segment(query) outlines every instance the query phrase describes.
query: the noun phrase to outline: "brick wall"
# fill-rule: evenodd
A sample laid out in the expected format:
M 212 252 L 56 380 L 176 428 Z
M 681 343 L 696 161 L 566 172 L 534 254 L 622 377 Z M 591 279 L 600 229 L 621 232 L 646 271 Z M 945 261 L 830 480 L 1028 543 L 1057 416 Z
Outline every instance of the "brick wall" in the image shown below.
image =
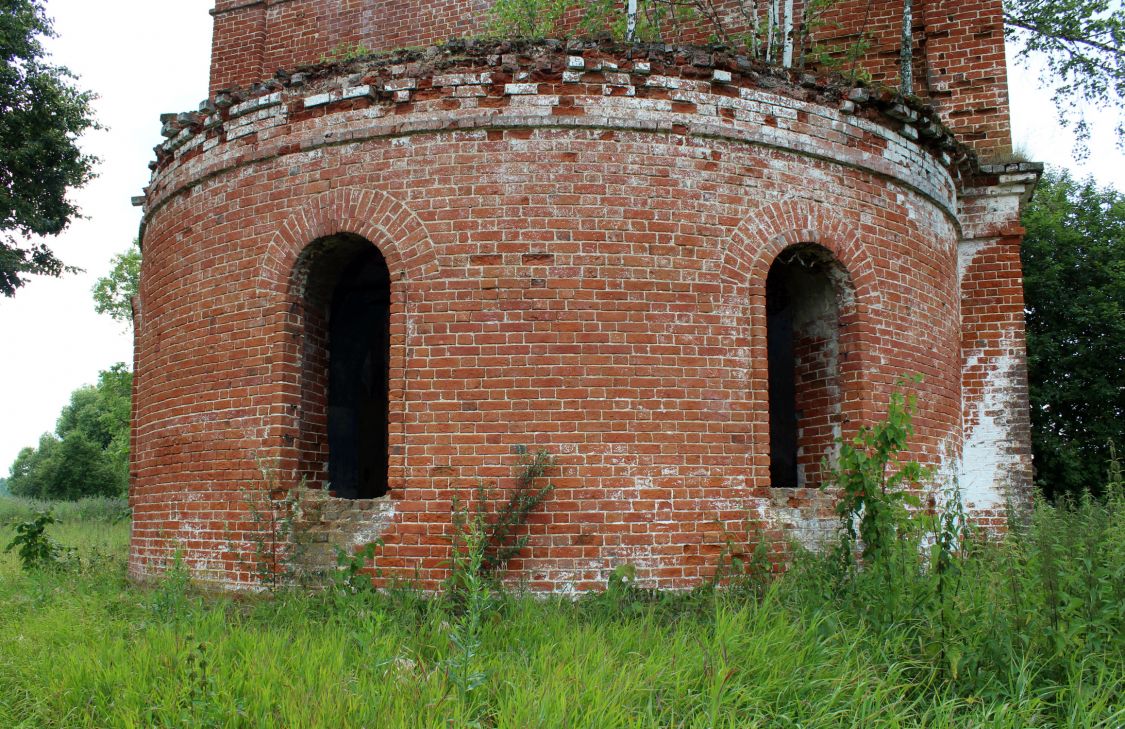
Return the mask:
M 492 0 L 452 0 L 447 2 L 419 3 L 405 0 L 216 0 L 211 83 L 212 92 L 226 87 L 245 86 L 271 77 L 277 69 L 292 69 L 299 65 L 315 63 L 338 50 L 362 44 L 367 50 L 378 51 L 430 44 L 452 38 L 466 37 L 483 32 Z
M 965 438 L 961 484 L 966 507 L 978 522 L 998 530 L 1006 526 L 1009 509 L 1025 510 L 1032 500 L 1032 471 L 1023 292 L 1020 244 L 1023 233 L 1017 214 L 1032 192 L 1041 166 L 1025 163 L 990 166 L 965 189 L 961 202 L 963 234 L 959 255 L 961 292 L 963 395 Z
M 269 28 L 265 3 L 248 0 L 218 0 L 212 13 L 215 19 L 212 43 L 211 74 L 211 89 L 243 85 L 259 80 L 268 64 L 264 56 L 266 37 Z
M 338 49 L 361 44 L 372 52 L 422 45 L 481 34 L 486 30 L 491 0 L 456 0 L 438 3 L 419 3 L 397 0 L 216 0 L 211 90 L 247 85 L 270 78 L 278 70 L 316 62 Z M 914 93 L 934 104 L 962 138 L 987 158 L 1008 153 L 1011 146 L 1001 0 L 975 0 L 971 3 L 927 0 L 914 3 Z M 862 36 L 869 46 L 856 63 L 877 82 L 898 86 L 903 4 L 884 0 L 841 0 L 826 13 L 812 40 L 841 57 Z M 713 4 L 733 38 L 746 29 L 746 16 L 739 11 L 739 0 L 720 0 Z M 715 34 L 712 26 L 703 23 L 670 29 L 669 41 L 704 43 Z M 800 16 L 803 5 L 797 1 L 795 13 Z
M 169 125 L 145 204 L 144 260 L 138 323 L 131 574 L 157 574 L 178 547 L 199 578 L 250 587 L 257 523 L 246 503 L 268 489 L 282 494 L 325 468 L 321 421 L 305 395 L 324 369 L 307 334 L 301 261 L 315 243 L 346 232 L 379 246 L 391 273 L 390 495 L 373 503 L 323 499 L 313 526 L 349 546 L 383 538 L 379 568 L 433 586 L 443 577 L 453 498 L 470 496 L 480 478 L 507 489 L 521 448 L 544 448 L 557 457 L 556 489 L 531 521 L 529 547 L 511 567 L 537 591 L 601 588 L 616 565 L 633 563 L 643 584 L 684 588 L 708 577 L 729 534 L 757 530 L 777 546 L 792 538 L 815 544 L 831 527 L 832 495 L 810 488 L 770 488 L 765 285 L 769 268 L 782 250 L 811 242 L 829 251 L 855 291 L 840 320 L 849 335 L 838 359 L 841 433 L 877 418 L 900 376 L 923 373 L 912 454 L 928 464 L 956 470 L 964 440 L 959 255 L 959 187 L 968 169 L 940 138 L 919 144 L 892 101 L 844 99 L 849 91 L 740 72 L 735 59 L 699 58 L 592 44 L 579 48 L 528 46 L 507 53 L 434 48 L 217 101 L 215 110 Z

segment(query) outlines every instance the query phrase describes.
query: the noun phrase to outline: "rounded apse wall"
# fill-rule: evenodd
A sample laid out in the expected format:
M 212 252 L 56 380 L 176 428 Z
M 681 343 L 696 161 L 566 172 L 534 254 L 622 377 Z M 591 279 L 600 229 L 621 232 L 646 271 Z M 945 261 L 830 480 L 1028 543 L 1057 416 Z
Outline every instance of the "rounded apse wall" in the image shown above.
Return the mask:
M 506 489 L 521 452 L 542 447 L 556 457 L 555 490 L 530 519 L 528 546 L 510 567 L 536 591 L 600 588 L 617 564 L 632 563 L 644 585 L 686 588 L 710 575 L 726 535 L 754 529 L 779 545 L 792 538 L 815 544 L 832 527 L 831 494 L 821 493 L 814 463 L 793 483 L 772 484 L 767 279 L 778 258 L 814 250 L 815 286 L 794 272 L 789 289 L 799 297 L 807 284 L 832 303 L 830 318 L 794 320 L 836 345 L 808 344 L 832 376 L 808 377 L 796 420 L 815 410 L 821 445 L 877 417 L 900 377 L 922 373 L 913 455 L 941 467 L 961 448 L 960 348 L 954 181 L 939 151 L 920 146 L 875 112 L 854 114 L 832 91 L 773 83 L 657 53 L 642 56 L 594 46 L 578 53 L 544 45 L 509 56 L 434 54 L 382 61 L 224 100 L 165 144 L 148 194 L 138 324 L 131 574 L 144 578 L 180 549 L 198 577 L 231 586 L 253 586 L 254 498 L 305 484 L 316 494 L 308 521 L 315 563 L 333 543 L 345 547 L 382 539 L 378 568 L 434 587 L 444 573 L 454 496 L 470 497 L 480 479 Z M 366 467 L 383 473 L 384 486 L 344 489 L 334 458 L 341 427 L 358 432 Z M 332 342 L 332 323 L 358 299 L 380 337 L 349 354 Z M 331 365 L 348 360 L 352 379 L 334 400 Z

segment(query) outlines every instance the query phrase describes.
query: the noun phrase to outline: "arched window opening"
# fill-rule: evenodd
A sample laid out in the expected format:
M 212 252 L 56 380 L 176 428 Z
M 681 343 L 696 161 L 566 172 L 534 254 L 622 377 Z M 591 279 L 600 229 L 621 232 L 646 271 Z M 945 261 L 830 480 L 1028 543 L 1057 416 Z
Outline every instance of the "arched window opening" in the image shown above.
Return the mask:
M 310 247 L 307 258 L 307 275 L 304 295 L 303 420 L 302 446 L 305 471 L 311 480 L 331 490 L 337 497 L 353 499 L 376 498 L 388 492 L 390 316 L 390 277 L 386 261 L 378 248 L 359 236 L 340 235 L 321 240 Z
M 840 335 L 842 298 L 847 290 L 847 275 L 828 251 L 820 246 L 804 244 L 785 249 L 771 267 L 766 282 L 768 379 L 771 486 L 783 488 L 816 487 L 823 481 L 822 462 L 835 456 L 835 440 L 840 434 L 842 405 L 839 362 L 841 358 Z

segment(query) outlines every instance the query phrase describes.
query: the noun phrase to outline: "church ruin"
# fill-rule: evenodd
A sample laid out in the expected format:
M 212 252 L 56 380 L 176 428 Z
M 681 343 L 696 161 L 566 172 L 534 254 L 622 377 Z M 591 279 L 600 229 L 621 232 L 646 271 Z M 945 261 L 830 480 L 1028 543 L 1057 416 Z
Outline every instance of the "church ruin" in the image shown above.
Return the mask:
M 198 578 L 233 587 L 253 587 L 254 493 L 278 496 L 302 483 L 318 496 L 305 517 L 323 549 L 383 542 L 376 559 L 381 572 L 435 586 L 445 573 L 454 496 L 469 497 L 481 478 L 503 491 L 522 452 L 543 448 L 556 458 L 555 489 L 527 526 L 528 544 L 511 568 L 535 591 L 580 591 L 601 588 L 616 565 L 633 564 L 642 585 L 688 588 L 709 577 L 727 532 L 815 544 L 833 526 L 833 493 L 819 489 L 837 440 L 878 419 L 901 378 L 921 374 L 912 456 L 960 484 L 968 512 L 986 526 L 1002 524 L 1010 504 L 1026 502 L 1032 488 L 1018 216 L 1041 168 L 1008 160 L 1011 146 L 1000 0 L 914 3 L 911 97 L 899 96 L 902 4 L 842 0 L 822 33 L 870 39 L 857 62 L 871 79 L 855 86 L 809 70 L 766 66 L 689 28 L 659 44 L 603 39 L 481 40 L 489 0 L 216 0 L 210 95 L 197 111 L 168 115 L 143 204 L 143 270 L 137 303 L 130 570 L 135 579 L 157 574 L 178 550 Z

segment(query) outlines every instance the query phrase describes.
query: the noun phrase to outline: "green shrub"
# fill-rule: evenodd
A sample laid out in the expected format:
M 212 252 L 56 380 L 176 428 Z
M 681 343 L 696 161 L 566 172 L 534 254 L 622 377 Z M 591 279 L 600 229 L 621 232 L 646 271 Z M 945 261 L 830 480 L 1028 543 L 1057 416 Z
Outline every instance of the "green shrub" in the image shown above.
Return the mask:
M 501 573 L 510 560 L 526 547 L 529 536 L 523 530 L 531 513 L 542 503 L 555 487 L 549 482 L 537 487 L 538 483 L 555 464 L 554 460 L 544 449 L 530 455 L 524 452 L 519 463 L 514 488 L 508 492 L 508 498 L 493 512 L 489 511 L 493 494 L 483 482 L 478 484 L 472 504 L 463 505 L 455 499 L 452 516 L 450 575 L 446 582 L 447 592 L 456 593 L 476 576 L 464 571 L 471 566 L 482 575 L 491 577 Z
M 497 0 L 489 12 L 488 32 L 492 35 L 500 37 L 537 38 L 559 37 L 564 34 L 562 22 L 567 11 L 578 4 L 575 0 Z
M 24 570 L 28 571 L 58 566 L 64 553 L 62 548 L 45 533 L 49 525 L 56 523 L 56 520 L 48 510 L 37 514 L 33 518 L 15 525 L 15 536 L 6 548 L 5 552 L 16 551 Z
M 913 560 L 920 535 L 920 521 L 915 517 L 921 504 L 914 490 L 920 482 L 931 477 L 930 471 L 913 460 L 901 461 L 899 457 L 913 433 L 912 417 L 916 404 L 915 397 L 896 392 L 891 395 L 885 420 L 873 426 L 864 426 L 850 442 L 840 439 L 837 463 L 830 465 L 830 477 L 825 485 L 840 489 L 836 510 L 841 520 L 841 534 L 837 554 L 846 573 L 852 572 L 862 559 L 871 568 L 888 569 L 905 548 L 907 560 Z

